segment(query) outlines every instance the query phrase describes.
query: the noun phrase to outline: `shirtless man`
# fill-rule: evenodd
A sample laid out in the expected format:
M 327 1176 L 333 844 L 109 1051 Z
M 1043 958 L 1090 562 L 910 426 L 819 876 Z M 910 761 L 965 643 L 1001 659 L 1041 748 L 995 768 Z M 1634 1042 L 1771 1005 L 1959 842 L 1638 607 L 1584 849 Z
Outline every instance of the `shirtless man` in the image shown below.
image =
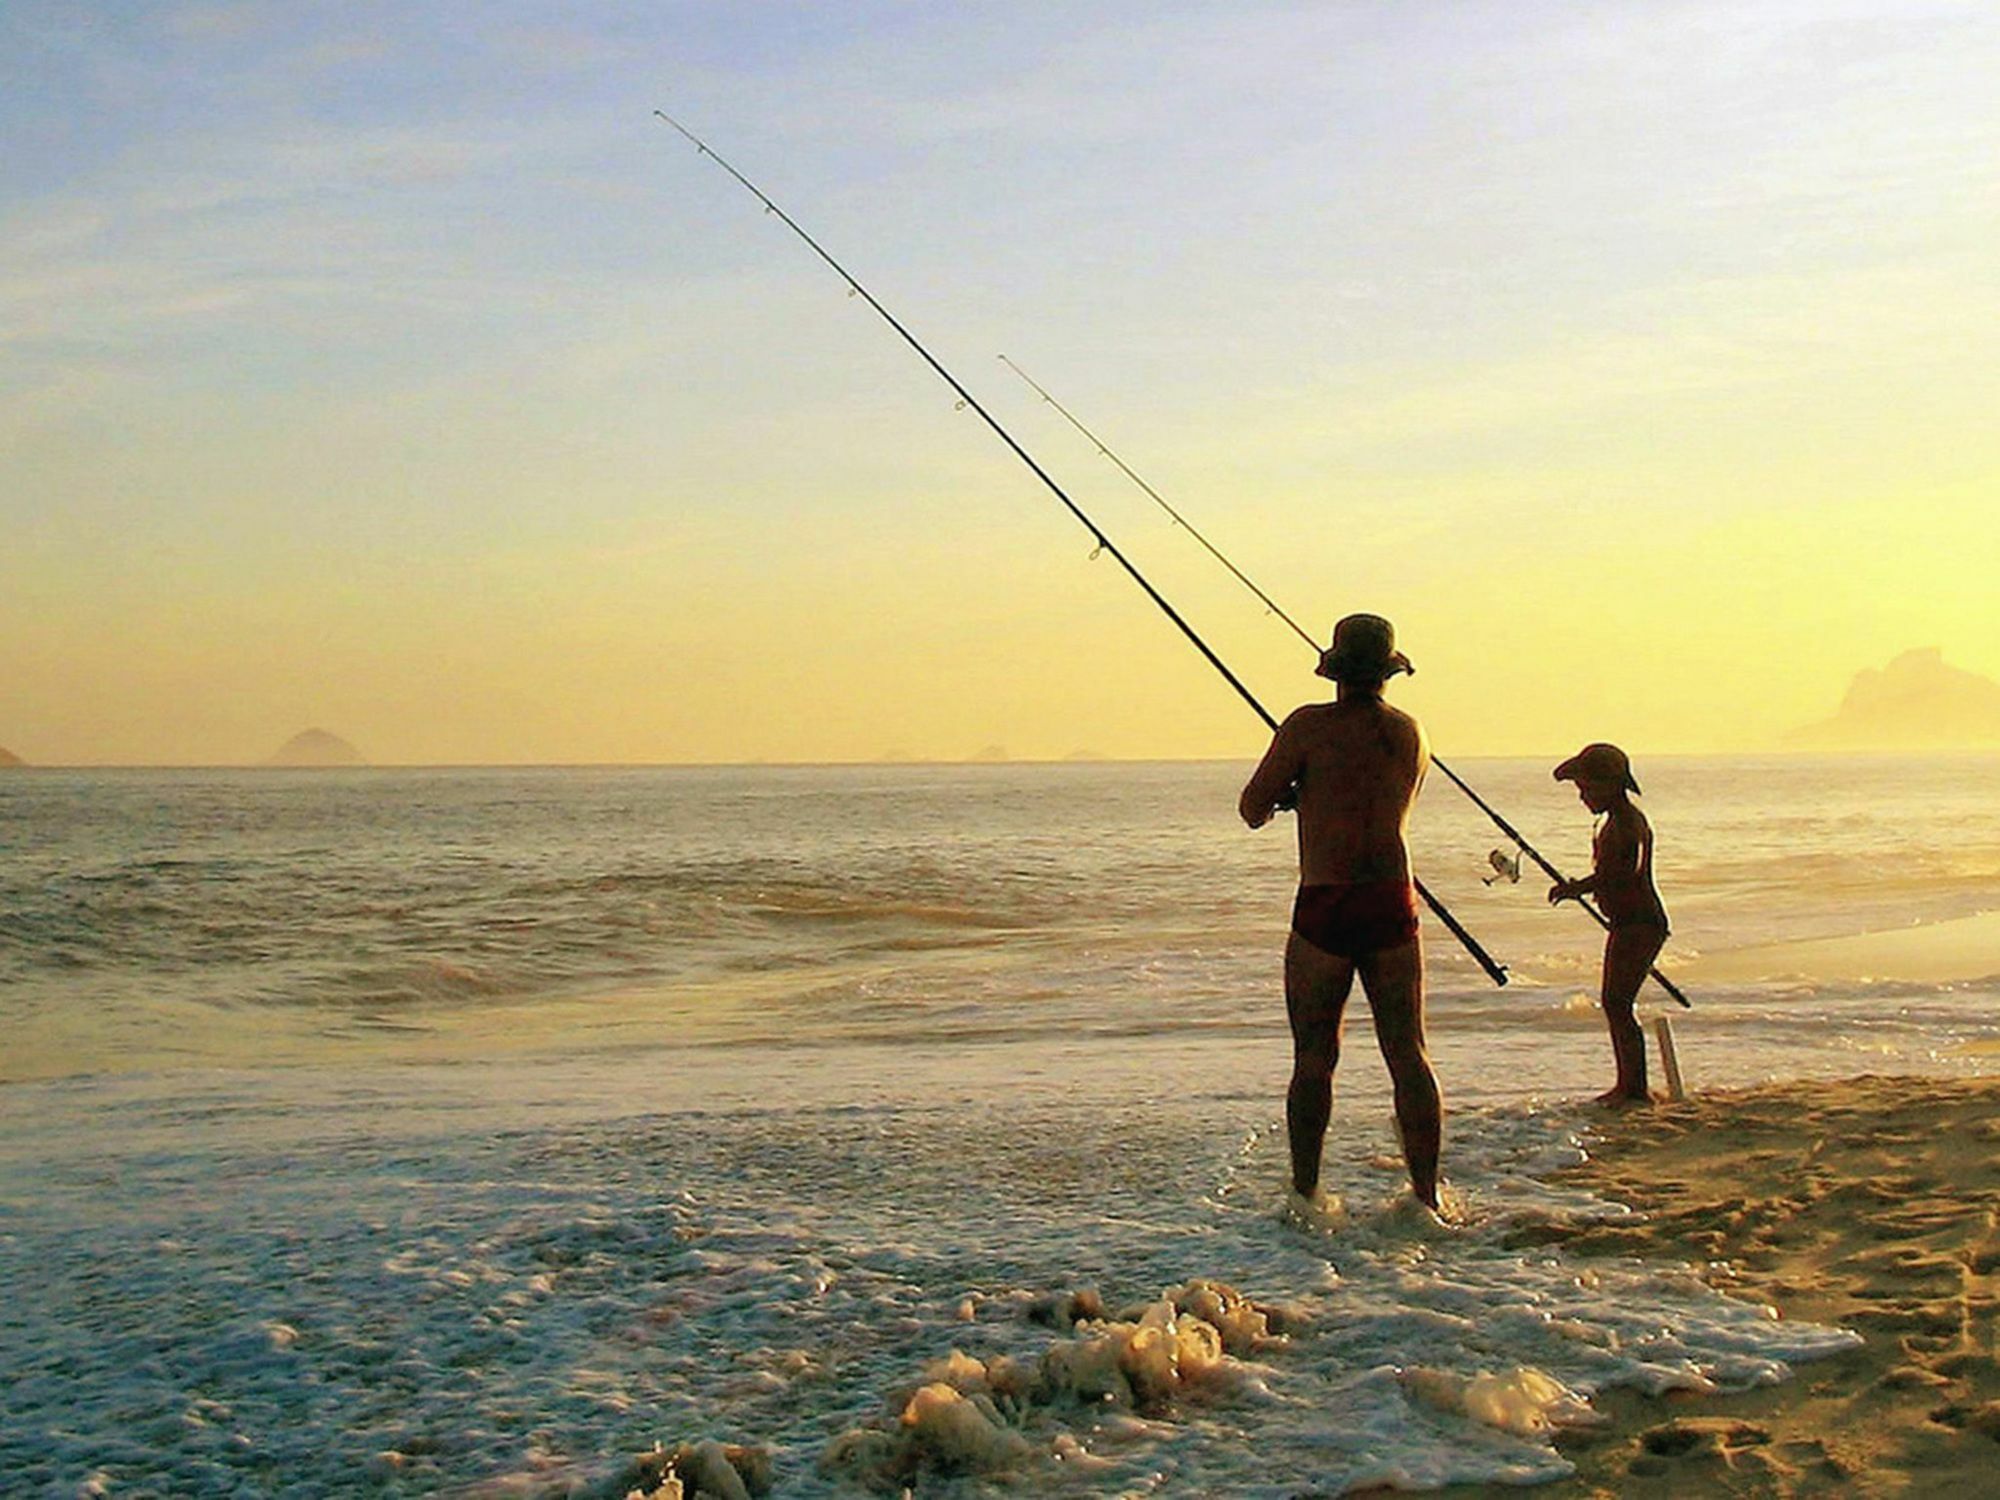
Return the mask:
M 1285 958 L 1285 989 L 1296 1058 L 1286 1101 L 1293 1189 L 1308 1206 L 1315 1202 L 1346 1004 L 1357 970 L 1369 1001 L 1377 1040 L 1394 1082 L 1395 1108 L 1413 1193 L 1436 1212 L 1442 1104 L 1424 1039 L 1422 959 L 1405 825 L 1430 759 L 1419 723 L 1382 699 L 1387 678 L 1414 669 L 1394 645 L 1393 627 L 1379 616 L 1360 614 L 1341 619 L 1316 671 L 1338 685 L 1336 702 L 1302 706 L 1284 722 L 1240 797 L 1240 815 L 1253 830 L 1296 797 L 1301 876 Z

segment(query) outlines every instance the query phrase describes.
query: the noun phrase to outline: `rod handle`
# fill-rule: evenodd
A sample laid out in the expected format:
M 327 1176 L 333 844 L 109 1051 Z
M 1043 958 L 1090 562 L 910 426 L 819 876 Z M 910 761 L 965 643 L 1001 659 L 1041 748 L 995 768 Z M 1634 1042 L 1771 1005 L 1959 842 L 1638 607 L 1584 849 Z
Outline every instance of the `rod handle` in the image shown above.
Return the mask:
M 1660 986 L 1683 1008 L 1692 1009 L 1692 1003 L 1684 993 L 1666 976 L 1656 967 L 1649 967 L 1649 976 Z
M 1478 941 L 1419 880 L 1413 882 L 1416 890 L 1431 910 L 1482 968 L 1496 986 L 1505 987 L 1509 981 L 1506 968 L 1493 959 Z

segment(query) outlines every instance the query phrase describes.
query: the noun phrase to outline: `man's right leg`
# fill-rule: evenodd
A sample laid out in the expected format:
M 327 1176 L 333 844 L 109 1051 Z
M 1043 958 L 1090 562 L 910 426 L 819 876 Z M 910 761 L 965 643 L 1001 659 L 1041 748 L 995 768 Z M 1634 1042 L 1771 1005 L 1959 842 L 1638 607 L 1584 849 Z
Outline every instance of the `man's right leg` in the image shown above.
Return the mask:
M 1413 1190 L 1420 1200 L 1435 1211 L 1439 1205 L 1437 1189 L 1442 1126 L 1441 1095 L 1428 1057 L 1424 1032 L 1422 955 L 1420 941 L 1363 955 L 1357 963 L 1371 1007 L 1377 1039 L 1393 1080 L 1395 1110 Z
M 1338 1063 L 1343 1015 L 1355 972 L 1353 960 L 1324 952 L 1295 933 L 1289 936 L 1285 957 L 1286 1000 L 1294 1043 L 1294 1067 L 1287 1095 L 1287 1117 L 1293 1187 L 1302 1197 L 1311 1198 L 1318 1186 L 1324 1137 L 1330 1116 L 1333 1073 Z

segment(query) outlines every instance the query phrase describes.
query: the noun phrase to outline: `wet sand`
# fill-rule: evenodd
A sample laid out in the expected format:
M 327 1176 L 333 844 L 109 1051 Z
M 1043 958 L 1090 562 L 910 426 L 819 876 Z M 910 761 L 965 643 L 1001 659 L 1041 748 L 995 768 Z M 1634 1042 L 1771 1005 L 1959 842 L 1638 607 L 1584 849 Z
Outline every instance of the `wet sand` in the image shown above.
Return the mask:
M 2000 911 L 1974 916 L 1840 937 L 1753 945 L 1692 957 L 1676 966 L 1676 972 L 1687 982 L 1741 983 L 1761 980 L 1810 979 L 1816 982 L 1860 982 L 1885 979 L 1930 985 L 1972 981 L 2000 975 Z
M 2000 1362 L 1996 1362 L 1995 1313 L 2000 1287 L 2000 1081 L 1873 1076 L 1705 1093 L 1689 1102 L 1606 1116 L 1590 1163 L 1571 1171 L 1591 1186 L 1639 1210 L 1638 1219 L 1565 1227 L 1546 1234 L 1573 1251 L 1689 1261 L 1715 1286 L 1799 1318 L 1851 1327 L 1866 1341 L 1852 1352 L 1798 1368 L 1790 1382 L 1739 1394 L 1648 1399 L 1615 1391 L 1598 1403 L 1612 1421 L 1561 1442 L 1579 1474 L 1539 1492 L 1552 1496 L 1812 1495 L 1816 1494 L 1968 1496 L 2000 1494 Z

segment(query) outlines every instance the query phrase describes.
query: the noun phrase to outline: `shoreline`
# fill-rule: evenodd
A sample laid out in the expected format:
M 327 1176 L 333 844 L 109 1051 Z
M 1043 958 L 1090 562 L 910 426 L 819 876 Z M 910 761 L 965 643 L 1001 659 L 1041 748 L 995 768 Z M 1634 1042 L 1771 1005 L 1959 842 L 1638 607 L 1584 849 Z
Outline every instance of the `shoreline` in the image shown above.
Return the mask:
M 1701 984 L 1872 982 L 1881 981 L 1934 985 L 1975 984 L 2000 974 L 2000 911 L 1989 910 L 1968 915 L 1879 927 L 1837 936 L 1754 944 L 1690 957 L 1677 969 L 1690 983 Z
M 1994 1310 L 2000 1303 L 2000 1080 L 1864 1075 L 1707 1092 L 1678 1103 L 1606 1117 L 1591 1128 L 1592 1158 L 1558 1177 L 1633 1207 L 1634 1219 L 1551 1226 L 1523 1239 L 1581 1254 L 1686 1260 L 1710 1286 L 1792 1317 L 1854 1329 L 1864 1340 L 1859 1348 L 1799 1367 L 1786 1383 L 1741 1392 L 1647 1398 L 1617 1390 L 1599 1398 L 1604 1426 L 1564 1434 L 1556 1444 L 1578 1472 L 1537 1492 L 1551 1497 L 1846 1494 L 1990 1494 L 1993 1465 L 2000 1460 L 2000 1360 L 1996 1360 Z M 1497 1497 L 1520 1492 L 1488 1484 L 1452 1492 Z

